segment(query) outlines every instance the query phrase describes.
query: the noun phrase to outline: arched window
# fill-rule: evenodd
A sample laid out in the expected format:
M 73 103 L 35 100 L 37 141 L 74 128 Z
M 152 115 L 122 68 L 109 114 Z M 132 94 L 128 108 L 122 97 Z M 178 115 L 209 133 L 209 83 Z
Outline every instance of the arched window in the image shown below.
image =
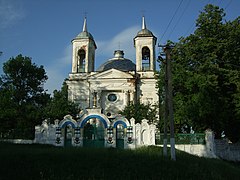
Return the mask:
M 86 53 L 85 50 L 81 49 L 78 51 L 78 61 L 77 68 L 77 72 L 85 72 L 85 66 L 86 60 L 85 62 L 86 57 Z
M 145 71 L 150 69 L 150 49 L 147 47 L 143 47 L 142 50 L 142 70 Z

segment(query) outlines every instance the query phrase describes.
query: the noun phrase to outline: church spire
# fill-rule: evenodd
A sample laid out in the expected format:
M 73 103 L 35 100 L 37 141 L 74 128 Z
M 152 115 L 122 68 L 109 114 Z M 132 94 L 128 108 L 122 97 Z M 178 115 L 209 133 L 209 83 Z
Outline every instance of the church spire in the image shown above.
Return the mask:
M 142 29 L 146 29 L 145 17 L 143 15 L 142 20 Z
M 87 21 L 85 16 L 84 18 L 83 31 L 83 32 L 87 32 Z

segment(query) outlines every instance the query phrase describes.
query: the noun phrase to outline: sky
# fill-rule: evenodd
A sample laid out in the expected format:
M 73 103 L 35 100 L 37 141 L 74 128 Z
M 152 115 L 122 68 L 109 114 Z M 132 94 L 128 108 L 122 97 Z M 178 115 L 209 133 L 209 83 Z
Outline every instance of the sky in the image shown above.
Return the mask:
M 157 44 L 165 44 L 168 39 L 177 42 L 180 37 L 185 37 L 194 32 L 196 19 L 201 11 L 203 11 L 205 5 L 210 3 L 218 6 L 224 9 L 226 14 L 225 18 L 227 21 L 236 19 L 240 14 L 240 0 L 0 0 L 0 52 L 2 52 L 0 59 L 0 75 L 4 74 L 2 68 L 4 62 L 20 54 L 27 56 L 32 58 L 32 62 L 39 66 L 43 65 L 48 76 L 48 80 L 44 85 L 44 89 L 51 93 L 56 89 L 60 90 L 64 80 L 71 71 L 72 55 L 72 47 L 71 40 L 75 38 L 82 30 L 84 17 L 87 16 L 87 30 L 92 34 L 97 45 L 95 60 L 95 69 L 112 57 L 114 50 L 120 49 L 124 51 L 125 57 L 135 62 L 135 51 L 133 39 L 141 29 L 142 17 L 144 14 L 147 28 L 152 31 L 157 38 Z M 156 45 L 156 56 L 161 50 Z

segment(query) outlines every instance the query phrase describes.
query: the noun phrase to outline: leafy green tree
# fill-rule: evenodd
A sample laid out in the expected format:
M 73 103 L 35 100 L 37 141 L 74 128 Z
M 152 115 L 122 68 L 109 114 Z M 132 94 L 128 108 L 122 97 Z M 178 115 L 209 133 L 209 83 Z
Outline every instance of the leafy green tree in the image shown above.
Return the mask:
M 164 132 L 164 122 L 165 104 L 165 82 L 164 71 L 165 67 L 164 60 L 163 58 L 159 56 L 158 60 L 159 64 L 160 70 L 155 73 L 155 79 L 157 80 L 156 87 L 158 90 L 158 95 L 159 99 L 158 106 L 158 112 L 159 120 L 157 124 L 158 129 L 159 127 L 160 132 Z
M 216 133 L 217 137 L 220 137 L 221 131 L 225 131 L 226 135 L 235 143 L 240 137 L 239 131 L 240 129 L 240 78 L 240 48 L 239 44 L 240 40 L 240 17 L 233 21 L 224 21 L 225 12 L 222 8 L 208 4 L 200 14 L 197 20 L 195 32 L 186 38 L 181 38 L 179 42 L 175 44 L 175 47 L 172 52 L 173 81 L 174 91 L 175 119 L 180 124 L 185 122 L 192 125 L 196 131 L 202 131 L 208 128 L 213 129 Z
M 47 104 L 50 99 L 50 95 L 45 92 L 43 88 L 43 85 L 47 79 L 47 76 L 43 66 L 38 67 L 36 64 L 32 63 L 31 58 L 19 55 L 14 58 L 10 58 L 7 62 L 4 63 L 3 68 L 4 75 L 1 76 L 0 81 L 0 93 L 1 101 L 0 106 L 1 112 L 0 119 L 0 123 L 4 130 L 3 135 L 6 131 L 10 132 L 15 131 L 14 134 L 18 134 L 18 137 L 29 138 L 33 138 L 34 132 L 34 126 L 40 122 L 43 118 L 43 107 Z
M 12 99 L 11 93 L 9 90 L 0 88 L 0 93 L 0 129 L 0 138 L 4 138 L 9 132 L 10 130 L 14 128 L 15 122 L 16 124 L 15 118 L 17 115 L 15 102 Z
M 131 103 L 127 106 L 125 106 L 124 110 L 123 110 L 119 113 L 124 116 L 128 119 L 130 120 L 133 116 L 134 118 L 136 123 L 140 123 L 141 121 L 141 120 L 145 119 L 149 120 L 150 123 L 156 123 L 157 118 L 156 117 L 157 113 L 157 109 L 156 106 L 152 106 L 151 104 L 143 104 L 138 101 L 136 104 L 132 103 Z
M 20 105 L 26 103 L 30 102 L 34 102 L 39 103 L 37 102 L 38 98 L 37 97 L 42 95 L 43 91 L 44 93 L 43 85 L 46 81 L 48 77 L 47 76 L 43 66 L 38 67 L 36 64 L 32 63 L 31 58 L 27 57 L 23 57 L 22 55 L 19 55 L 15 58 L 10 58 L 3 66 L 3 72 L 6 74 L 2 76 L 2 81 L 3 81 L 2 85 L 7 88 L 12 88 L 13 98 L 16 103 Z
M 45 109 L 46 113 L 46 115 L 44 115 L 52 120 L 59 119 L 59 120 L 63 119 L 64 116 L 68 114 L 72 115 L 73 117 L 77 115 L 78 112 L 79 114 L 79 109 L 77 105 L 72 102 L 68 100 L 68 88 L 66 83 L 65 80 L 60 91 L 54 90 L 53 95 L 53 96 L 48 104 Z

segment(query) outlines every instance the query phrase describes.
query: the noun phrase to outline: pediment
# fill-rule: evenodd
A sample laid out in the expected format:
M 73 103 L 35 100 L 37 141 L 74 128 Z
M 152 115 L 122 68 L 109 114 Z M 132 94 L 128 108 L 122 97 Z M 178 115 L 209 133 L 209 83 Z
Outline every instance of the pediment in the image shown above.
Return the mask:
M 131 73 L 121 71 L 114 69 L 109 69 L 109 70 L 102 72 L 100 72 L 89 77 L 91 79 L 124 79 L 133 78 L 133 75 L 129 74 Z

